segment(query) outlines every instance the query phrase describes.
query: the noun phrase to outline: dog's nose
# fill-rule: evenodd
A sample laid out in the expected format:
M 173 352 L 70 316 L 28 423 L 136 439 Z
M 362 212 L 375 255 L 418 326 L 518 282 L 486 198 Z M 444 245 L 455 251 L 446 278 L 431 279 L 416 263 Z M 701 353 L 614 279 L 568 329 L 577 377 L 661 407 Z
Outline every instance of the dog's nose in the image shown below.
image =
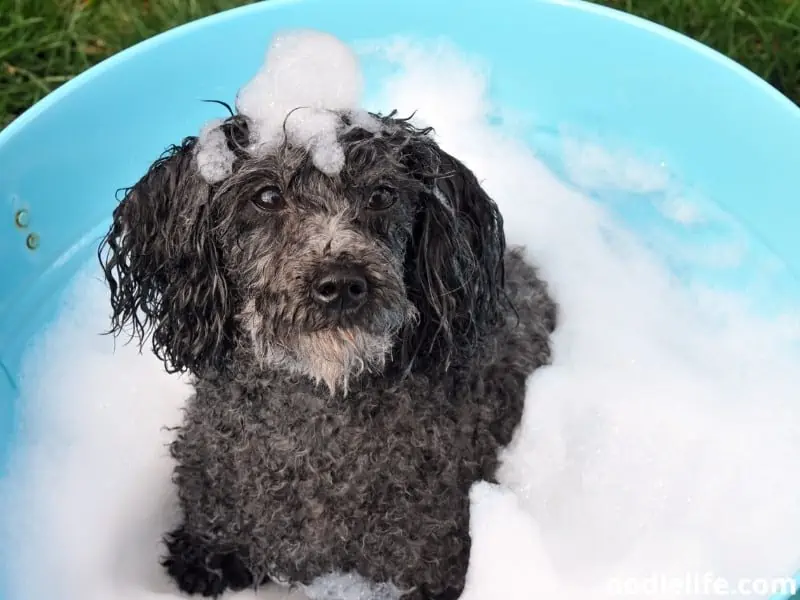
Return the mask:
M 317 303 L 325 307 L 340 310 L 353 310 L 359 308 L 365 303 L 368 293 L 368 285 L 364 276 L 354 269 L 336 269 L 325 274 L 316 279 L 312 286 L 312 296 Z

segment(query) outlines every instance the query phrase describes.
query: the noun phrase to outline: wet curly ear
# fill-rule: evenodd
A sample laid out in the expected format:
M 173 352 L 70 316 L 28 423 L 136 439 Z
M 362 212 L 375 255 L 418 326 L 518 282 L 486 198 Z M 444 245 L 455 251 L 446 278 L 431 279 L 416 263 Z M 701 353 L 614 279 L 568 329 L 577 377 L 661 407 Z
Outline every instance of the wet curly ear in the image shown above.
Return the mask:
M 501 322 L 503 311 L 504 264 L 505 242 L 502 217 L 497 206 L 480 184 L 473 172 L 460 161 L 442 150 L 431 140 L 425 136 L 410 146 L 409 167 L 424 183 L 407 257 L 406 274 L 410 294 L 419 311 L 420 320 L 415 328 L 407 330 L 403 345 L 403 362 L 409 365 L 411 361 L 448 365 L 455 357 L 470 353 L 483 333 Z
M 117 336 L 127 329 L 132 338 L 137 338 L 141 348 L 151 334 L 153 351 L 164 363 L 169 372 L 189 371 L 198 374 L 220 363 L 229 344 L 232 319 L 231 298 L 214 232 L 211 200 L 212 188 L 198 171 L 196 157 L 196 138 L 187 138 L 183 143 L 168 150 L 126 194 L 113 213 L 112 223 L 98 250 L 98 256 L 110 290 L 112 333 Z

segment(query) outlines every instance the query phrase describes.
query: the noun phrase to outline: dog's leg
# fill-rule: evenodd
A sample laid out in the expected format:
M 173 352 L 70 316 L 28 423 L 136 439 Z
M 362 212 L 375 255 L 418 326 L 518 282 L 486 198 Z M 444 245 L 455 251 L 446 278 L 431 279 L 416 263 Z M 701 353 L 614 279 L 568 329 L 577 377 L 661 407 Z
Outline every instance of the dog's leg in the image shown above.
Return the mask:
M 266 582 L 261 580 L 257 581 L 240 556 L 235 552 L 221 552 L 210 547 L 197 537 L 188 533 L 184 527 L 180 527 L 165 536 L 167 555 L 160 561 L 181 592 L 189 594 L 216 598 L 226 591 L 239 591 Z
M 413 593 L 408 596 L 404 596 L 402 600 L 458 600 L 463 593 L 466 582 L 466 575 L 469 564 L 471 541 L 466 529 L 462 534 L 464 542 L 463 550 L 458 556 L 451 558 L 450 568 L 448 571 L 450 576 L 445 584 L 436 586 L 433 590 L 430 586 L 424 585 L 419 586 Z

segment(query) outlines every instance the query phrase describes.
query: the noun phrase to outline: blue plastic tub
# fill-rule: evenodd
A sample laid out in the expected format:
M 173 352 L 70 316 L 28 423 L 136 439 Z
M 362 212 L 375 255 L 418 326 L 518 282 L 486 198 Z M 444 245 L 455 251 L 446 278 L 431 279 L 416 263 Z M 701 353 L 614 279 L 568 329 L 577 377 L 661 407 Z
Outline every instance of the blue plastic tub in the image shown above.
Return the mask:
M 298 27 L 323 29 L 349 42 L 398 34 L 430 39 L 443 36 L 460 48 L 491 64 L 491 93 L 498 102 L 532 113 L 536 125 L 523 135 L 546 156 L 548 133 L 565 126 L 588 137 L 637 149 L 655 149 L 697 192 L 722 204 L 794 272 L 800 274 L 800 109 L 753 74 L 705 47 L 653 24 L 589 4 L 565 0 L 505 0 L 501 5 L 483 0 L 272 0 L 205 19 L 161 35 L 107 60 L 48 96 L 0 133 L 0 425 L 0 470 L 14 443 L 18 372 L 25 343 L 55 315 L 59 292 L 94 250 L 115 202 L 115 190 L 136 181 L 153 159 L 169 144 L 195 132 L 209 119 L 220 115 L 218 106 L 198 101 L 206 97 L 232 101 L 236 90 L 258 69 L 268 38 L 279 29 Z M 14 218 L 19 209 L 27 210 L 27 227 L 19 227 Z

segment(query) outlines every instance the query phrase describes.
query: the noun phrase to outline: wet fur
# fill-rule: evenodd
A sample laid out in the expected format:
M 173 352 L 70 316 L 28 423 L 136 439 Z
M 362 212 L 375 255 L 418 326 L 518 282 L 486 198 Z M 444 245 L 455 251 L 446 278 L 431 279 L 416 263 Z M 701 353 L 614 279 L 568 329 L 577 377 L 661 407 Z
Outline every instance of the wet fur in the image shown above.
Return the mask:
M 467 167 L 440 149 L 430 134 L 391 114 L 379 117 L 378 134 L 358 127 L 344 114 L 340 136 L 347 160 L 341 175 L 331 178 L 314 169 L 306 151 L 284 144 L 265 156 L 252 156 L 247 120 L 237 114 L 221 125 L 234 160 L 227 178 L 210 185 L 197 170 L 197 138 L 189 138 L 157 160 L 117 207 L 99 255 L 110 288 L 113 334 L 127 332 L 152 349 L 170 372 L 190 372 L 196 388 L 171 448 L 184 523 L 165 537 L 164 565 L 182 591 L 212 596 L 274 580 L 304 584 L 334 572 L 353 572 L 373 582 L 391 582 L 414 600 L 457 598 L 464 585 L 470 550 L 468 490 L 475 481 L 494 479 L 498 450 L 510 442 L 521 417 L 527 376 L 550 359 L 549 337 L 556 325 L 556 305 L 520 249 L 506 250 L 500 211 Z M 370 283 L 370 303 L 355 316 L 333 317 L 316 308 L 307 296 L 310 278 L 333 264 L 358 264 Z M 263 214 L 251 201 L 267 181 L 283 190 L 288 204 L 280 214 Z M 376 215 L 365 209 L 364 200 L 378 184 L 398 191 L 397 205 Z

